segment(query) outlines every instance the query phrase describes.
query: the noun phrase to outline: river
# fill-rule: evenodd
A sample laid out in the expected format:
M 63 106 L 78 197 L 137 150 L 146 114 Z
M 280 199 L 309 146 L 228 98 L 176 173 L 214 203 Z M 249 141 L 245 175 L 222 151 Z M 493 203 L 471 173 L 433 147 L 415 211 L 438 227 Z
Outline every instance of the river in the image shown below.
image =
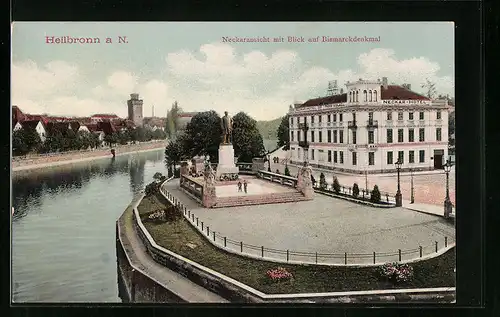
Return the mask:
M 114 160 L 107 158 L 33 171 L 23 171 L 13 175 L 12 186 L 12 202 L 16 211 L 12 222 L 12 302 L 122 302 L 118 296 L 115 239 L 115 222 L 132 200 L 152 178 L 157 171 L 166 174 L 163 150 L 119 156 Z

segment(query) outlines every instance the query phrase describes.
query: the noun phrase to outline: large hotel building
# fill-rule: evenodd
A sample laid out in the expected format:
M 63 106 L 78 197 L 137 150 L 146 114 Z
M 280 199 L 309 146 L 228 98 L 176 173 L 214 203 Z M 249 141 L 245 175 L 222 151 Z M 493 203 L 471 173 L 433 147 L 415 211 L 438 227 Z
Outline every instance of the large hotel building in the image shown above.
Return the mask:
M 398 159 L 402 162 L 401 170 L 429 170 L 442 169 L 448 155 L 448 115 L 450 108 L 445 100 L 433 100 L 412 91 L 409 85 L 388 85 L 386 76 L 380 81 L 361 80 L 346 83 L 347 92 L 337 93 L 336 81 L 329 89 L 329 96 L 310 100 L 302 104 L 290 106 L 290 162 L 300 164 L 307 158 L 311 166 L 354 173 L 372 173 L 395 172 Z M 301 147 L 307 144 L 308 148 Z

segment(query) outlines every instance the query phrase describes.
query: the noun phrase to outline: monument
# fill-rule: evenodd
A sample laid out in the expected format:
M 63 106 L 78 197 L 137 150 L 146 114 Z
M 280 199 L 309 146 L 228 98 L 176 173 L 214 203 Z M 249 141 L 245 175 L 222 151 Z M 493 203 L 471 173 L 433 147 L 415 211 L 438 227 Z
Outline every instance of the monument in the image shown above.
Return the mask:
M 313 187 L 312 180 L 311 182 L 312 169 L 306 161 L 303 166 L 299 169 L 299 171 L 297 179 L 297 190 L 303 194 L 306 199 L 313 199 L 314 190 Z
M 233 180 L 238 179 L 239 169 L 235 164 L 235 160 L 234 149 L 232 143 L 232 138 L 233 122 L 227 111 L 225 111 L 225 115 L 221 118 L 222 141 L 219 147 L 219 161 L 217 167 L 216 177 L 218 181 Z

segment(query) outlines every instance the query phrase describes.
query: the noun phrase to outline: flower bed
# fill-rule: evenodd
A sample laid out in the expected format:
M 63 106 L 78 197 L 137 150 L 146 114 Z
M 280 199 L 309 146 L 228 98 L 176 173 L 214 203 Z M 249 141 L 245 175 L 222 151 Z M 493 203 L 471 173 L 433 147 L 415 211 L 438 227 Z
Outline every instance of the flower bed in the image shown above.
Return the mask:
M 410 282 L 413 277 L 413 267 L 408 264 L 402 264 L 395 262 L 393 263 L 387 263 L 380 267 L 380 273 L 381 277 L 390 281 L 394 283 L 405 283 Z
M 269 270 L 265 273 L 272 282 L 276 282 L 287 281 L 293 278 L 293 275 L 286 269 L 282 267 L 277 267 L 279 268 Z

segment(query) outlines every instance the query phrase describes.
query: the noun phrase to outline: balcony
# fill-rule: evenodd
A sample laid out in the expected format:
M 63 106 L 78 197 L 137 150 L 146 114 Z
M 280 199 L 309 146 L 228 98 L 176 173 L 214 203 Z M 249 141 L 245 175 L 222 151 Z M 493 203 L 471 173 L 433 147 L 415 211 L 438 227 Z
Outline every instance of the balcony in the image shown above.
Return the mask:
M 387 128 L 388 127 L 392 127 L 393 125 L 393 121 L 391 120 L 387 120 L 386 123 Z
M 400 127 L 404 127 L 405 125 L 405 124 L 404 120 L 397 120 L 397 124 L 396 125 Z
M 407 122 L 407 126 L 410 127 L 415 127 L 415 122 L 412 120 L 408 120 Z
M 349 151 L 353 151 L 356 150 L 357 146 L 356 144 L 349 144 L 348 143 L 347 148 Z
M 299 141 L 298 143 L 299 147 L 301 147 L 305 149 L 308 149 L 309 147 L 309 142 L 307 141 Z
M 367 128 L 373 129 L 374 128 L 378 128 L 378 120 L 368 120 L 367 123 Z
M 357 123 L 354 119 L 354 121 L 348 121 L 348 128 L 351 129 L 357 129 Z
M 368 144 L 367 146 L 368 150 L 377 150 L 378 148 L 378 144 Z
M 436 123 L 435 121 L 436 125 L 437 126 L 441 126 L 442 124 L 442 119 L 436 119 Z

